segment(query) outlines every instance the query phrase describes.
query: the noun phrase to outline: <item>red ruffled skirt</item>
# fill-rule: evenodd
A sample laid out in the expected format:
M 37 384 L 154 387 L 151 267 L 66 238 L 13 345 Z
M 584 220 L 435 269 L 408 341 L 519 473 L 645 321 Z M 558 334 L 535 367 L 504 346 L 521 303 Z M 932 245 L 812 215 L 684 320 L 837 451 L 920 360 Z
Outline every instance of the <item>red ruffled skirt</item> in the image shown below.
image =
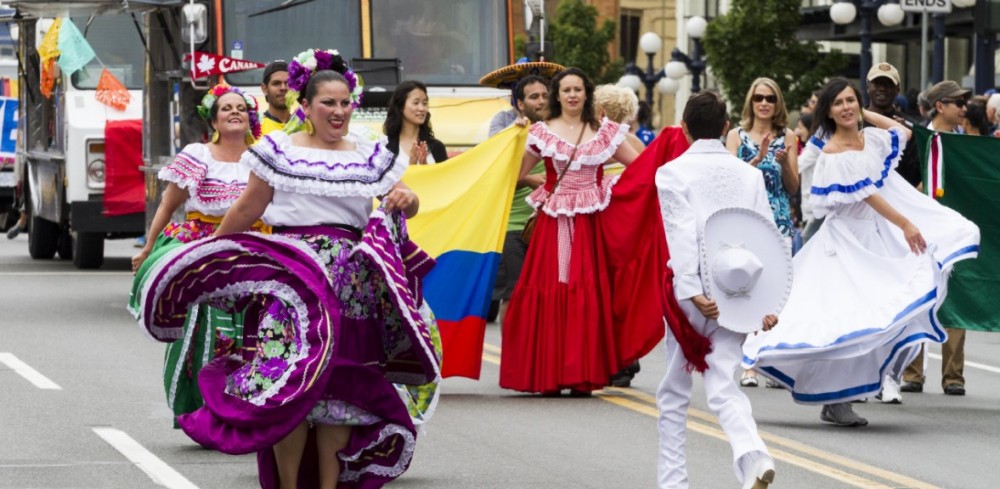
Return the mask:
M 558 219 L 540 213 L 519 281 L 516 286 L 503 322 L 500 387 L 527 392 L 547 392 L 565 388 L 587 391 L 600 389 L 607 385 L 609 377 L 625 365 L 615 346 L 622 338 L 617 338 L 613 326 L 613 316 L 606 250 L 600 232 L 602 212 L 573 216 L 573 236 L 569 268 L 568 283 L 559 283 L 558 244 Z

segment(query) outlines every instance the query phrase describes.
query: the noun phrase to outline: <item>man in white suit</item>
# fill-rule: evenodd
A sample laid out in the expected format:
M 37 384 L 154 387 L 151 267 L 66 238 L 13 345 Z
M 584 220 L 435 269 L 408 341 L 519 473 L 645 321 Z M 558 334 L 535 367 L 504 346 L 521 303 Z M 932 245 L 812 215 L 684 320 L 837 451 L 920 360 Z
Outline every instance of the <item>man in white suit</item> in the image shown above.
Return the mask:
M 716 303 L 705 296 L 706 287 L 699 272 L 701 232 L 708 217 L 719 209 L 737 207 L 750 209 L 773 220 L 761 172 L 729 153 L 721 141 L 729 127 L 725 104 L 716 93 L 704 91 L 690 98 L 684 110 L 682 128 L 692 145 L 684 154 L 659 169 L 655 177 L 671 259 L 669 264 L 674 273 L 674 291 L 680 305 L 695 330 L 712 341 L 712 350 L 705 358 L 709 368 L 704 372 L 704 385 L 710 408 L 716 415 L 732 446 L 736 476 L 745 489 L 764 489 L 774 480 L 774 463 L 758 433 L 749 401 L 737 386 L 734 376 L 742 358 L 742 345 L 746 335 L 718 326 L 719 309 Z M 677 338 L 666 328 L 667 372 L 658 390 L 660 448 L 659 452 L 658 481 L 660 489 L 688 489 L 684 447 L 686 420 L 693 380 Z M 767 331 L 777 323 L 777 316 L 769 315 L 760 319 L 762 328 Z

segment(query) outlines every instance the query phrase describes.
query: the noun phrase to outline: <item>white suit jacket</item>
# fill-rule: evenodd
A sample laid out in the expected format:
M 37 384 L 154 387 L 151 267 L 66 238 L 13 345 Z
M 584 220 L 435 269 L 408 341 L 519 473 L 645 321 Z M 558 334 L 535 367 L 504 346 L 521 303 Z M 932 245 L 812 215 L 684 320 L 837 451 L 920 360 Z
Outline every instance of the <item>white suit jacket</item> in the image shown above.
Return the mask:
M 770 207 L 761 171 L 729 153 L 720 140 L 714 139 L 696 140 L 689 149 L 676 159 L 660 167 L 655 176 L 664 228 L 671 258 L 668 266 L 673 270 L 675 294 L 678 300 L 684 300 L 705 293 L 699 271 L 700 243 L 705 222 L 714 212 L 722 208 L 739 207 L 753 210 L 773 221 L 773 213 Z

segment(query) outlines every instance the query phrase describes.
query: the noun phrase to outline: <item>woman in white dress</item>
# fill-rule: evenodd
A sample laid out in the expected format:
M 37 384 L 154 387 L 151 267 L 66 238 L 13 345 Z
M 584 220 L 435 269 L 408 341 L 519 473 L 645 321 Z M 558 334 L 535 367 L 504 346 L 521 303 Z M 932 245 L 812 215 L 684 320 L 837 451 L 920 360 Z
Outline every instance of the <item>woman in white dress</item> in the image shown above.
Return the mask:
M 897 122 L 870 111 L 862 112 L 860 91 L 844 79 L 834 79 L 822 91 L 815 113 L 814 129 L 831 135 L 816 163 L 810 197 L 816 217 L 827 217 L 823 226 L 794 259 L 794 286 L 780 318 L 780 328 L 748 338 L 744 346 L 744 367 L 754 368 L 788 388 L 797 403 L 824 405 L 821 420 L 845 426 L 865 425 L 868 421 L 854 413 L 849 401 L 873 396 L 881 390 L 884 382 L 898 382 L 899 376 L 923 342 L 943 342 L 947 336 L 935 316 L 946 295 L 948 274 L 957 261 L 977 256 L 980 230 L 971 222 L 914 189 L 894 171 L 911 131 Z M 862 119 L 877 127 L 861 129 Z

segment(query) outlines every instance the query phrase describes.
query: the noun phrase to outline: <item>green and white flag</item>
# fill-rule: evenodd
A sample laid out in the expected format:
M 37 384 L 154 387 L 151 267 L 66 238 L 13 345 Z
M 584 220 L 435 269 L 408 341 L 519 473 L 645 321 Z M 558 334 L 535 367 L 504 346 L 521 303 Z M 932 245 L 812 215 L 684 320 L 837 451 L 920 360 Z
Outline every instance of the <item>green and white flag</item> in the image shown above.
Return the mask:
M 943 326 L 982 331 L 1000 331 L 1000 303 L 997 299 L 1000 291 L 1000 138 L 934 132 L 922 127 L 913 127 L 919 159 L 922 163 L 924 192 L 934 196 L 942 204 L 955 210 L 979 226 L 982 235 L 978 259 L 957 262 L 948 284 L 948 294 L 938 316 Z
M 82 34 L 70 19 L 64 17 L 58 36 L 58 48 L 60 52 L 58 62 L 63 71 L 70 74 L 74 73 L 82 68 L 95 58 L 95 53 L 92 48 Z

